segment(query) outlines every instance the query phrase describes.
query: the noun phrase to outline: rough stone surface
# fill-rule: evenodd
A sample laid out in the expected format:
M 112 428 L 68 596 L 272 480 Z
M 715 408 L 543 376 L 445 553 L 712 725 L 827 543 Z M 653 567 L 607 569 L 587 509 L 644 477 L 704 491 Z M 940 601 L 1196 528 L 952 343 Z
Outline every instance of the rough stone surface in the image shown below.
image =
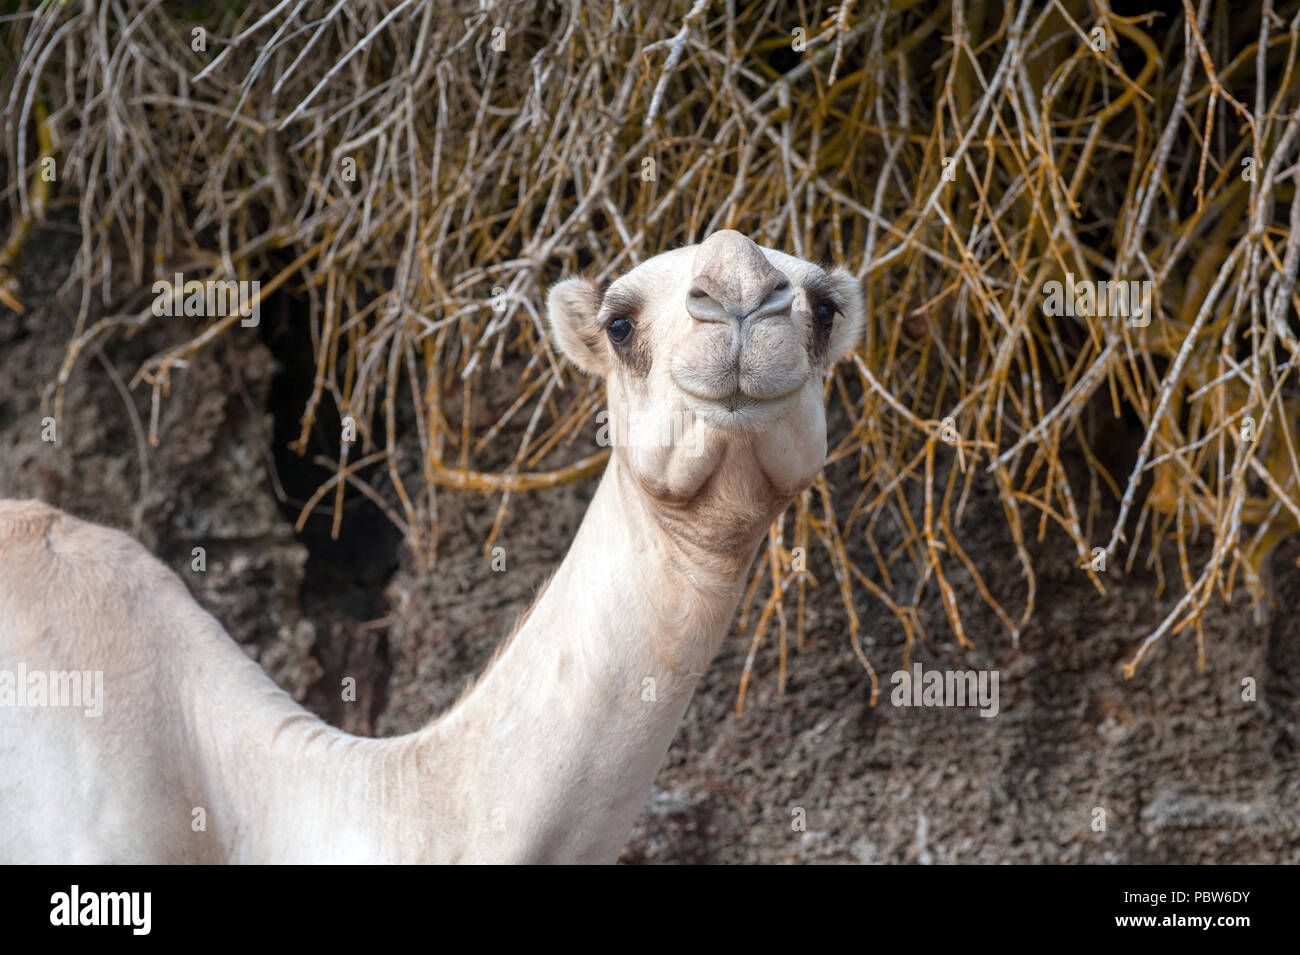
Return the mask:
M 1034 547 L 1039 572 L 1036 617 L 1015 647 L 963 572 L 951 575 L 976 649 L 963 650 L 950 635 L 937 600 L 921 616 L 928 636 L 913 652 L 926 668 L 996 668 L 1000 675 L 1000 713 L 989 720 L 968 711 L 891 706 L 889 677 L 902 661 L 902 632 L 885 610 L 865 597 L 858 607 L 866 648 L 882 677 L 879 705 L 868 707 L 869 679 L 849 648 L 844 610 L 831 586 L 809 592 L 810 628 L 804 652 L 790 654 L 787 694 L 776 696 L 776 653 L 761 651 L 744 714 L 735 705 L 749 637 L 732 635 L 697 693 L 622 859 L 628 862 L 825 862 L 866 863 L 1037 862 L 1300 862 L 1300 778 L 1296 758 L 1300 700 L 1300 546 L 1286 543 L 1272 559 L 1275 605 L 1264 624 L 1255 623 L 1245 594 L 1211 605 L 1205 621 L 1206 670 L 1198 671 L 1192 630 L 1161 642 L 1132 681 L 1119 668 L 1175 600 L 1168 592 L 1157 599 L 1151 570 L 1109 574 L 1104 598 L 1073 565 L 1072 549 L 1050 536 Z M 292 530 L 302 488 L 278 502 L 270 462 L 284 459 L 276 424 L 295 426 L 302 407 L 276 395 L 276 339 L 268 332 L 230 335 L 175 374 L 161 409 L 158 446 L 144 449 L 150 479 L 142 501 L 138 441 L 121 394 L 94 353 L 83 354 L 71 378 L 59 448 L 41 440 L 40 390 L 57 372 L 75 317 L 54 295 L 76 246 L 76 235 L 55 225 L 34 235 L 22 276 L 26 316 L 0 310 L 0 496 L 38 496 L 83 517 L 129 530 L 139 504 L 139 538 L 183 577 L 195 596 L 281 685 L 319 714 L 353 732 L 391 734 L 412 730 L 454 701 L 530 601 L 569 544 L 595 483 L 512 498 L 499 543 L 506 548 L 507 570 L 496 573 L 480 549 L 500 500 L 472 494 L 440 494 L 440 559 L 427 570 L 354 511 L 339 542 L 328 540 L 328 520 L 313 517 L 304 536 Z M 1018 612 L 1024 585 L 990 488 L 980 489 L 960 530 L 964 545 L 999 598 Z M 149 355 L 191 331 L 172 318 L 108 342 L 104 357 L 126 381 Z M 148 389 L 139 387 L 130 398 L 144 428 L 151 412 Z M 339 684 L 349 675 L 357 681 L 358 701 L 343 701 Z M 840 501 L 852 498 L 851 480 L 832 472 Z M 206 548 L 207 571 L 190 570 L 193 547 Z M 831 580 L 823 556 L 813 553 L 811 569 Z M 1255 680 L 1257 701 L 1241 698 L 1245 679 Z

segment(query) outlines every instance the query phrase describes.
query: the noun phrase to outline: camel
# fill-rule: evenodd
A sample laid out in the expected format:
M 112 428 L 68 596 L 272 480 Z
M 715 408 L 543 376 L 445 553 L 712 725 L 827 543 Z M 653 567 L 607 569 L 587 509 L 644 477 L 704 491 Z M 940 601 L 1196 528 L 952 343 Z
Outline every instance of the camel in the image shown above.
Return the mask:
M 413 734 L 379 739 L 350 736 L 305 711 L 275 685 L 191 596 L 179 578 L 131 538 L 35 501 L 0 501 L 0 861 L 29 863 L 616 862 L 697 684 L 733 620 L 749 569 L 770 523 L 817 477 L 826 456 L 825 379 L 831 366 L 855 347 L 865 318 L 859 281 L 843 267 L 824 269 L 727 230 L 643 261 L 603 290 L 586 278 L 569 278 L 551 288 L 547 302 L 552 339 L 578 370 L 604 379 L 613 424 L 611 457 L 566 556 L 488 667 L 456 705 Z M 69 671 L 78 671 L 88 696 L 94 674 L 102 674 L 102 700 L 79 707 L 50 705 L 69 682 Z M 34 687 L 15 685 L 19 674 L 46 687 L 47 706 L 34 701 Z M 648 433 L 680 433 L 675 442 L 641 439 Z

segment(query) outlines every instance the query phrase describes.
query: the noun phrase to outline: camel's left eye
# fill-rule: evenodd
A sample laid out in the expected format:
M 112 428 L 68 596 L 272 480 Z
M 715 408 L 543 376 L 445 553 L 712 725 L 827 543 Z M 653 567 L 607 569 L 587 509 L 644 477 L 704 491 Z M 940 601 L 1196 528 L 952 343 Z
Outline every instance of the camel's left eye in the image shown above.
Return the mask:
M 822 301 L 815 304 L 812 311 L 814 320 L 819 324 L 824 325 L 828 325 L 832 323 L 837 310 L 833 302 Z
M 611 341 L 616 345 L 621 345 L 630 339 L 634 329 L 634 324 L 630 319 L 623 317 L 616 317 L 607 324 L 606 331 Z

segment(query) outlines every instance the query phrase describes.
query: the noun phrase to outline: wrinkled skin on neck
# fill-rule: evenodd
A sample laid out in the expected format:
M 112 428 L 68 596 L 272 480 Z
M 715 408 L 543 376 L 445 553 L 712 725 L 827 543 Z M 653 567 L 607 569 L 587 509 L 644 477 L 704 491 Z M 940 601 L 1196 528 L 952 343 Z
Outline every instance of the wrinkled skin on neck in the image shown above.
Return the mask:
M 636 497 L 647 518 L 665 533 L 681 557 L 700 571 L 728 578 L 744 573 L 769 526 L 801 491 L 812 483 L 824 463 L 826 452 L 825 420 L 820 380 L 809 381 L 784 415 L 761 433 L 719 431 L 688 411 L 689 442 L 670 446 L 623 446 L 613 449 L 625 499 Z

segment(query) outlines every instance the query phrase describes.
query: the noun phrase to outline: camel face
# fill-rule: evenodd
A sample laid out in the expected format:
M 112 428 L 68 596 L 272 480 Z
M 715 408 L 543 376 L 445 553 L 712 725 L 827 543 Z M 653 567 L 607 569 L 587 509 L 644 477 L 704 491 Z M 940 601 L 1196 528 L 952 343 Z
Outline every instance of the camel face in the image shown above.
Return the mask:
M 727 229 L 710 235 L 703 243 L 662 253 L 615 280 L 604 292 L 587 279 L 570 279 L 552 288 L 548 303 L 552 330 L 562 350 L 581 370 L 606 378 L 611 444 L 652 497 L 685 501 L 727 465 L 767 478 L 749 491 L 768 491 L 784 507 L 790 496 L 807 486 L 821 469 L 826 451 L 823 387 L 825 371 L 854 347 L 864 320 L 860 283 L 843 267 L 831 271 L 776 250 L 762 248 L 740 233 Z

